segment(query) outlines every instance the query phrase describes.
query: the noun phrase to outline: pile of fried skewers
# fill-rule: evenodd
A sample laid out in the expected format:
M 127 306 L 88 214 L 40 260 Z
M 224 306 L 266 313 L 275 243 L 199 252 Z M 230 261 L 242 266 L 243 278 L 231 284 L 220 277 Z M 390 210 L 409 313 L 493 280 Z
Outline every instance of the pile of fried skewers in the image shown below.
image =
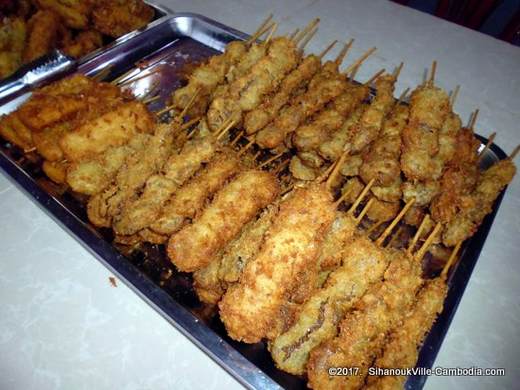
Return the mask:
M 352 80 L 357 70 L 375 49 L 371 49 L 341 73 L 339 68 L 353 42 L 347 43 L 335 59 L 321 63 L 333 44 L 318 56 L 302 54 L 305 45 L 317 30 L 317 20 L 288 36 L 273 37 L 277 25 L 267 20 L 248 41 L 230 41 L 224 53 L 210 58 L 191 73 L 186 86 L 173 92 L 172 104 L 158 114 L 174 113 L 174 120 L 163 123 L 145 107 L 153 98 L 139 101 L 120 89 L 132 80 L 113 85 L 76 75 L 35 91 L 27 102 L 0 121 L 0 134 L 12 144 L 43 157 L 43 169 L 50 178 L 87 197 L 88 217 L 94 226 L 114 229 L 116 243 L 135 247 L 144 242 L 165 245 L 169 259 L 180 271 L 193 273 L 194 288 L 202 301 L 219 307 L 222 322 L 231 338 L 251 344 L 265 340 L 278 368 L 290 373 L 305 376 L 313 389 L 358 388 L 402 388 L 406 377 L 367 377 L 368 367 L 414 367 L 420 346 L 442 308 L 447 291 L 447 276 L 458 255 L 463 241 L 472 236 L 500 193 L 515 175 L 514 154 L 481 172 L 478 166 L 483 152 L 473 132 L 474 121 L 465 128 L 453 110 L 454 99 L 434 85 L 434 65 L 430 78 L 412 92 L 407 105 L 404 95 L 395 100 L 392 92 L 402 66 L 390 74 L 380 72 L 362 85 Z M 445 263 L 437 278 L 425 279 L 421 263 L 428 253 L 442 257 Z M 329 376 L 329 367 L 359 367 L 358 376 Z M 414 226 L 413 235 L 400 240 L 398 226 Z M 371 83 L 377 88 L 371 97 Z M 269 32 L 264 42 L 258 39 Z
M 0 80 L 12 74 L 22 65 L 30 62 L 50 52 L 54 49 L 60 49 L 66 54 L 75 58 L 81 57 L 100 47 L 110 38 L 116 38 L 136 29 L 146 26 L 154 17 L 154 10 L 141 0 L 15 0 L 9 0 L 0 2 L 0 16 L 1 20 L 0 33 Z

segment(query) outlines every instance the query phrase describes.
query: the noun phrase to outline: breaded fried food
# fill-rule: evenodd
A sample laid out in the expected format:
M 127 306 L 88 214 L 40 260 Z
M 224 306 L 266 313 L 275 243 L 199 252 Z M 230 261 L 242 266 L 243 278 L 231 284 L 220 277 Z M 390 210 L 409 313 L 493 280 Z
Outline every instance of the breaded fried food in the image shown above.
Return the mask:
M 65 183 L 66 179 L 66 175 L 67 169 L 68 164 L 66 162 L 58 161 L 51 161 L 45 160 L 42 165 L 42 168 L 45 173 L 52 181 L 56 183 L 61 184 Z
M 119 88 L 109 83 L 100 83 L 80 74 L 76 74 L 35 91 L 29 100 L 20 107 L 18 111 L 20 119 L 33 131 L 38 131 L 48 127 L 57 122 L 73 119 L 76 125 L 92 119 L 111 109 L 122 102 L 124 98 Z
M 201 168 L 202 164 L 209 162 L 216 152 L 216 145 L 211 136 L 203 138 L 197 138 L 187 141 L 179 152 L 172 154 L 160 172 L 151 176 L 147 180 L 142 194 L 129 201 L 121 211 L 120 215 L 114 216 L 113 227 L 117 234 L 128 235 L 136 233 L 140 230 L 149 227 L 159 217 L 164 206 L 180 187 Z
M 299 156 L 296 155 L 291 158 L 289 169 L 294 178 L 306 181 L 310 181 L 316 179 L 320 173 L 319 169 L 313 168 L 305 165 Z
M 15 111 L 7 115 L 1 117 L 0 122 L 0 135 L 8 141 L 17 146 L 25 150 L 28 150 L 34 146 L 31 130 L 20 120 L 18 111 Z
M 149 177 L 161 170 L 172 152 L 173 137 L 176 129 L 175 124 L 162 124 L 157 126 L 155 132 L 143 149 L 136 153 L 131 155 L 125 160 L 124 169 L 120 169 L 114 179 L 113 183 L 102 192 L 95 195 L 90 198 L 87 209 L 89 219 L 95 226 L 110 226 L 114 216 L 119 214 L 123 205 L 131 199 L 135 199 Z
M 120 146 L 126 144 L 136 133 L 152 133 L 155 125 L 155 119 L 143 103 L 134 101 L 123 104 L 111 111 L 92 121 L 86 123 L 72 131 L 64 135 L 60 142 L 60 145 L 66 157 L 70 161 L 78 161 L 91 155 L 100 153 L 112 146 Z
M 61 49 L 64 53 L 72 57 L 77 58 L 81 57 L 99 48 L 103 45 L 103 37 L 101 33 L 95 30 L 86 30 L 78 33 L 71 41 L 64 45 Z
M 50 161 L 58 161 L 63 159 L 64 155 L 59 143 L 64 136 L 66 134 L 71 131 L 71 124 L 67 122 L 62 122 L 53 125 L 40 131 L 36 131 L 32 132 L 32 137 L 34 145 L 37 149 L 38 153 L 42 155 L 46 159 Z
M 23 62 L 28 63 L 47 54 L 55 48 L 57 44 L 59 23 L 61 22 L 58 15 L 51 11 L 40 10 L 30 18 L 27 24 L 27 42 L 23 54 Z
M 246 265 L 254 258 L 260 249 L 261 245 L 268 230 L 271 226 L 274 218 L 278 211 L 278 206 L 275 204 L 268 206 L 262 213 L 258 219 L 249 223 L 242 231 L 239 237 L 225 248 L 222 258 L 218 274 L 219 279 L 225 283 L 229 284 L 238 282 Z
M 95 29 L 109 36 L 116 38 L 134 30 L 144 27 L 154 18 L 154 9 L 147 5 L 141 0 L 106 0 L 96 4 L 92 12 L 92 22 Z
M 307 367 L 307 374 L 309 379 L 308 386 L 313 389 L 357 389 L 363 386 L 367 373 L 367 369 L 383 347 L 387 334 L 396 327 L 404 314 L 409 310 L 415 299 L 415 295 L 422 282 L 420 264 L 413 259 L 397 251 L 388 251 L 391 258 L 390 264 L 384 274 L 384 280 L 371 286 L 367 292 L 355 306 L 355 310 L 349 313 L 340 323 L 338 336 L 322 344 L 311 351 Z M 329 367 L 359 367 L 359 374 L 351 376 L 329 376 Z
M 38 8 L 42 10 L 52 11 L 62 19 L 64 24 L 71 28 L 83 30 L 87 28 L 89 23 L 89 17 L 93 1 L 75 0 L 34 0 Z
M 26 23 L 21 18 L 5 18 L 0 28 L 0 79 L 10 76 L 13 73 L 21 66 L 22 62 L 23 51 L 25 46 L 27 31 Z
M 285 199 L 281 202 L 279 212 L 275 218 L 256 257 L 247 264 L 239 283 L 229 288 L 219 305 L 221 318 L 230 336 L 235 340 L 254 343 L 271 334 L 276 323 L 276 317 L 281 314 L 289 296 L 297 289 L 300 281 L 298 277 L 306 270 L 317 272 L 316 260 L 319 254 L 319 248 L 324 236 L 335 216 L 335 209 L 330 192 L 324 185 L 311 185 L 304 188 L 297 188 Z
M 263 241 L 265 233 L 271 225 L 273 218 L 278 211 L 277 205 L 269 205 L 262 213 L 259 218 L 248 223 L 241 232 L 240 236 L 228 244 L 207 267 L 195 272 L 193 275 L 195 290 L 201 301 L 211 304 L 217 304 L 225 292 L 228 287 L 238 281 L 246 264 L 256 255 Z
M 298 375 L 304 374 L 310 351 L 323 342 L 332 338 L 337 335 L 337 324 L 345 314 L 367 290 L 371 284 L 380 281 L 391 259 L 389 255 L 364 236 L 360 235 L 354 238 L 344 246 L 342 265 L 330 274 L 324 287 L 319 290 L 304 304 L 295 324 L 285 333 L 276 338 L 269 346 L 270 352 L 278 367 L 287 372 Z
M 132 154 L 142 150 L 149 142 L 151 135 L 139 133 L 132 137 L 129 143 L 125 145 L 117 147 L 112 147 L 100 154 L 93 157 L 93 158 L 71 163 L 67 170 L 67 182 L 73 191 L 88 195 L 93 195 L 98 193 L 108 186 L 125 161 Z
M 241 169 L 239 161 L 235 155 L 230 153 L 226 154 L 218 153 L 208 164 L 205 168 L 187 183 L 179 189 L 162 210 L 160 216 L 150 225 L 150 229 L 159 234 L 168 236 L 179 230 L 200 212 L 209 198 L 217 191 L 225 185 L 227 180 L 236 174 Z
M 417 362 L 419 353 L 418 349 L 422 344 L 427 334 L 433 325 L 437 317 L 442 311 L 447 291 L 447 286 L 445 282 L 441 277 L 427 282 L 417 295 L 417 300 L 412 309 L 404 316 L 403 323 L 392 332 L 382 354 L 375 360 L 374 367 L 385 368 L 414 368 Z M 367 389 L 374 390 L 399 390 L 403 389 L 407 376 L 390 376 L 369 376 L 367 379 Z
M 464 197 L 464 206 L 446 226 L 442 236 L 442 240 L 445 245 L 449 247 L 454 246 L 472 236 L 477 230 L 486 215 L 492 211 L 492 206 L 504 187 L 510 183 L 516 173 L 516 168 L 511 159 L 507 158 L 496 163 L 482 173 L 477 183 L 475 190 L 468 195 Z
M 170 238 L 168 245 L 168 255 L 170 259 L 181 271 L 192 272 L 207 266 L 222 248 L 239 234 L 243 227 L 247 223 L 263 208 L 273 201 L 279 192 L 279 184 L 274 176 L 264 171 L 249 170 L 240 174 L 226 186 L 218 192 L 212 202 L 191 225 L 185 227 Z M 235 206 L 240 203 L 240 207 Z

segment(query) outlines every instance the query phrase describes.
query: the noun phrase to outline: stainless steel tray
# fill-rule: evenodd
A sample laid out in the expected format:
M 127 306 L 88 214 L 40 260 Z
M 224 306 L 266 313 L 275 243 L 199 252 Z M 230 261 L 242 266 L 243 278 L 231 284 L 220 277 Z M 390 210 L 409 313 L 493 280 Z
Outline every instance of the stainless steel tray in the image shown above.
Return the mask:
M 106 229 L 95 229 L 88 222 L 84 206 L 73 194 L 66 192 L 49 181 L 42 172 L 35 156 L 25 156 L 19 150 L 0 138 L 0 166 L 5 174 L 35 202 L 107 267 L 174 326 L 245 386 L 258 389 L 291 388 L 305 388 L 305 380 L 277 370 L 265 346 L 261 343 L 251 345 L 235 342 L 228 337 L 220 320 L 206 307 L 199 302 L 191 287 L 191 276 L 176 272 L 173 277 L 165 281 L 162 275 L 172 268 L 162 247 L 145 246 L 141 252 L 126 255 L 112 244 L 112 233 Z M 134 70 L 136 62 L 158 72 L 127 85 L 138 95 L 145 93 L 151 88 L 156 88 L 162 98 L 151 105 L 152 110 L 160 108 L 172 91 L 180 85 L 184 66 L 202 59 L 224 49 L 226 43 L 234 39 L 245 39 L 247 35 L 199 15 L 183 13 L 174 15 L 153 23 L 144 30 L 132 36 L 121 39 L 79 65 L 78 71 L 91 76 L 110 65 L 112 69 L 107 79 L 113 79 L 130 70 L 130 76 L 140 71 Z M 491 214 L 487 216 L 475 236 L 465 244 L 460 261 L 453 271 L 449 281 L 450 288 L 443 312 L 431 331 L 421 351 L 418 366 L 431 368 L 455 312 L 488 233 L 502 198 L 503 192 L 499 197 Z M 505 153 L 496 145 L 492 145 L 482 162 L 484 167 L 506 157 Z M 26 95 L 11 101 L 0 108 L 0 114 L 12 111 L 26 99 Z M 419 376 L 410 378 L 406 384 L 409 389 L 421 389 L 427 378 Z
M 143 29 L 139 29 L 130 32 L 122 36 L 115 39 L 111 38 L 105 40 L 109 41 L 105 45 L 89 53 L 82 57 L 77 59 L 77 63 L 82 63 L 87 62 L 108 48 L 130 39 L 141 33 Z M 153 20 L 149 25 L 161 23 L 162 18 L 172 14 L 174 12 L 164 5 L 158 4 L 154 1 L 144 0 L 144 2 L 154 9 L 155 13 Z M 35 65 L 31 63 L 25 65 L 18 69 L 15 73 L 8 77 L 3 79 L 0 78 L 0 83 L 4 81 L 23 76 L 25 70 Z M 38 60 L 34 61 L 38 63 Z

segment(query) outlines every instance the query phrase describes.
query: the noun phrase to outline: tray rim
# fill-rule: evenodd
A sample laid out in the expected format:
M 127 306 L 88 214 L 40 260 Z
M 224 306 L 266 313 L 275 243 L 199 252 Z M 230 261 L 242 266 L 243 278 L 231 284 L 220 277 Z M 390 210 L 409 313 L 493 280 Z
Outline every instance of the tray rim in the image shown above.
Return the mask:
M 32 202 L 45 212 L 50 218 L 66 231 L 99 261 L 180 332 L 245 387 L 253 389 L 259 388 L 274 389 L 282 388 L 278 383 L 255 365 L 208 327 L 118 252 L 112 245 L 100 238 L 95 230 L 81 221 L 58 200 L 44 190 L 19 166 L 0 150 L 0 166 L 2 174 Z M 424 345 L 433 337 L 438 339 L 438 348 L 424 357 L 424 347 L 420 351 L 419 363 L 424 360 L 424 367 L 432 367 L 464 292 L 506 190 L 507 186 L 498 197 L 490 214 L 486 216 L 476 235 L 467 241 L 461 259 L 465 258 L 466 251 L 470 245 L 475 255 L 464 261 L 465 269 L 459 271 L 461 260 L 454 268 L 450 277 L 450 286 L 443 310 L 439 317 L 445 316 L 442 325 L 439 320 L 433 326 Z M 247 39 L 248 35 L 200 14 L 187 12 L 168 14 L 157 19 L 142 29 L 133 31 L 117 39 L 113 42 L 81 59 L 79 67 L 68 73 L 81 72 L 87 74 L 94 73 L 97 68 L 89 68 L 88 64 L 94 61 L 99 57 L 134 39 L 143 33 L 171 20 L 182 17 L 198 19 L 240 39 Z M 406 388 L 421 389 L 426 381 L 426 375 L 408 378 Z M 500 161 L 508 156 L 497 144 L 492 144 L 489 150 Z M 12 102 L 17 97 L 11 97 L 2 107 Z M 481 142 L 485 143 L 487 138 L 477 135 Z M 460 280 L 457 284 L 453 284 L 454 279 Z M 476 240 L 477 235 L 482 239 Z

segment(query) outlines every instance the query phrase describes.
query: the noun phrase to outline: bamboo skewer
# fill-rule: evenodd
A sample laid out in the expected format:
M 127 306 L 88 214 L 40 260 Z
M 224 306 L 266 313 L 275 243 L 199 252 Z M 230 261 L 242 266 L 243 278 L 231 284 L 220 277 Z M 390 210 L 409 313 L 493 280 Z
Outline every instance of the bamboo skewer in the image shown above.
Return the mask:
M 377 245 L 380 246 L 384 243 L 385 240 L 392 231 L 393 229 L 397 224 L 404 216 L 408 210 L 412 207 L 415 202 L 415 198 L 412 198 L 403 208 L 390 224 L 377 239 L 376 242 Z
M 473 130 L 477 120 L 479 113 L 479 109 L 476 109 L 474 113 L 472 115 L 469 122 L 468 127 L 469 129 Z
M 258 168 L 262 168 L 266 166 L 277 159 L 282 156 L 285 152 L 281 152 L 273 156 L 267 160 L 261 163 L 258 167 Z
M 509 158 L 510 160 L 514 160 L 516 156 L 520 151 L 520 145 L 517 145 L 510 155 Z
M 268 15 L 268 16 L 257 29 L 253 34 L 245 43 L 250 44 L 258 39 L 262 34 L 262 32 L 266 33 L 265 32 L 264 30 L 269 23 L 273 19 L 273 15 L 272 13 Z
M 234 146 L 240 139 L 244 134 L 246 132 L 242 130 L 235 138 L 231 141 L 230 146 Z
M 335 40 L 325 48 L 318 56 L 321 59 L 335 46 L 338 41 L 336 40 Z
M 342 203 L 351 192 L 352 190 L 352 188 L 348 189 L 350 190 L 344 192 L 336 202 L 334 204 L 336 209 L 341 203 Z
M 361 65 L 368 57 L 374 53 L 377 49 L 376 47 L 373 47 L 367 51 L 344 71 L 345 75 L 349 73 L 357 67 Z
M 149 104 L 155 101 L 156 101 L 162 97 L 159 95 L 157 95 L 149 98 L 147 98 L 141 101 L 145 104 Z
M 368 86 L 372 84 L 372 82 L 373 82 L 384 73 L 385 73 L 385 69 L 381 69 L 368 80 L 363 84 L 366 86 Z
M 351 214 L 352 215 L 353 213 L 357 208 L 362 200 L 366 195 L 375 182 L 375 180 L 371 179 L 360 194 L 353 204 L 351 206 L 347 212 L 347 214 Z
M 315 27 L 305 38 L 302 42 L 299 47 L 298 47 L 300 51 L 303 51 L 305 47 L 308 43 L 314 36 L 318 30 L 318 27 Z
M 221 127 L 221 129 L 218 129 L 215 133 L 216 139 L 219 140 L 236 124 L 236 120 L 232 120 L 230 119 L 224 123 Z
M 371 198 L 366 204 L 363 208 L 358 216 L 358 217 L 355 218 L 355 222 L 357 226 L 362 220 L 369 209 L 372 205 L 374 201 L 374 198 Z
M 426 214 L 418 228 L 413 238 L 408 247 L 407 252 L 407 253 L 411 254 L 416 245 L 417 241 L 420 239 L 422 232 L 425 228 L 426 224 L 429 220 L 429 214 Z
M 331 174 L 326 176 L 328 176 L 326 183 L 327 188 L 331 189 L 330 188 L 337 174 L 340 170 L 345 160 L 349 153 L 348 151 L 344 151 L 342 155 L 340 157 L 333 165 L 333 167 L 330 173 Z
M 316 19 L 311 20 L 307 26 L 299 33 L 296 36 L 294 40 L 295 44 L 298 45 L 306 35 L 310 32 L 319 24 L 320 20 L 319 18 L 314 18 Z
M 253 137 L 240 151 L 239 150 L 238 156 L 240 156 L 242 155 L 254 144 L 255 140 Z
M 460 90 L 460 85 L 457 85 L 452 93 L 450 97 L 450 105 L 452 109 L 458 96 L 458 94 Z
M 461 247 L 462 243 L 463 242 L 458 242 L 452 251 L 452 252 L 442 271 L 440 276 L 443 278 L 446 278 L 449 271 L 454 262 Z
M 494 132 L 489 136 L 488 140 L 485 145 L 481 152 L 479 154 L 478 162 L 480 162 L 484 156 L 484 155 L 489 149 L 493 143 L 496 136 L 496 132 Z
M 289 35 L 289 39 L 293 41 L 298 33 L 299 33 L 300 29 L 298 28 L 297 28 Z
M 130 79 L 121 83 L 116 83 L 114 84 L 118 84 L 119 87 L 123 87 L 124 86 L 135 82 L 148 77 L 159 72 L 161 70 L 157 69 L 153 69 L 155 70 L 150 71 L 144 75 L 143 75 L 133 78 Z
M 431 233 L 421 247 L 414 257 L 415 260 L 420 261 L 421 261 L 424 256 L 435 238 L 440 231 L 442 226 L 440 223 L 437 223 L 435 227 Z
M 434 84 L 435 77 L 437 65 L 437 61 L 435 59 L 432 64 L 432 66 L 429 81 L 428 79 L 428 84 L 431 86 L 435 85 Z
M 278 27 L 278 23 L 274 23 L 272 26 L 268 35 L 263 43 L 263 45 L 267 46 L 269 43 L 271 39 L 276 31 Z
M 352 46 L 353 45 L 354 39 L 350 39 L 350 41 L 345 44 L 342 49 L 338 55 L 335 60 L 335 62 L 339 67 L 346 57 Z
M 382 225 L 387 221 L 381 220 L 375 223 L 366 231 L 366 235 L 369 236 L 371 234 Z
M 404 62 L 401 62 L 398 67 L 394 70 L 393 75 L 394 79 L 397 79 L 399 76 L 401 72 L 404 65 Z

